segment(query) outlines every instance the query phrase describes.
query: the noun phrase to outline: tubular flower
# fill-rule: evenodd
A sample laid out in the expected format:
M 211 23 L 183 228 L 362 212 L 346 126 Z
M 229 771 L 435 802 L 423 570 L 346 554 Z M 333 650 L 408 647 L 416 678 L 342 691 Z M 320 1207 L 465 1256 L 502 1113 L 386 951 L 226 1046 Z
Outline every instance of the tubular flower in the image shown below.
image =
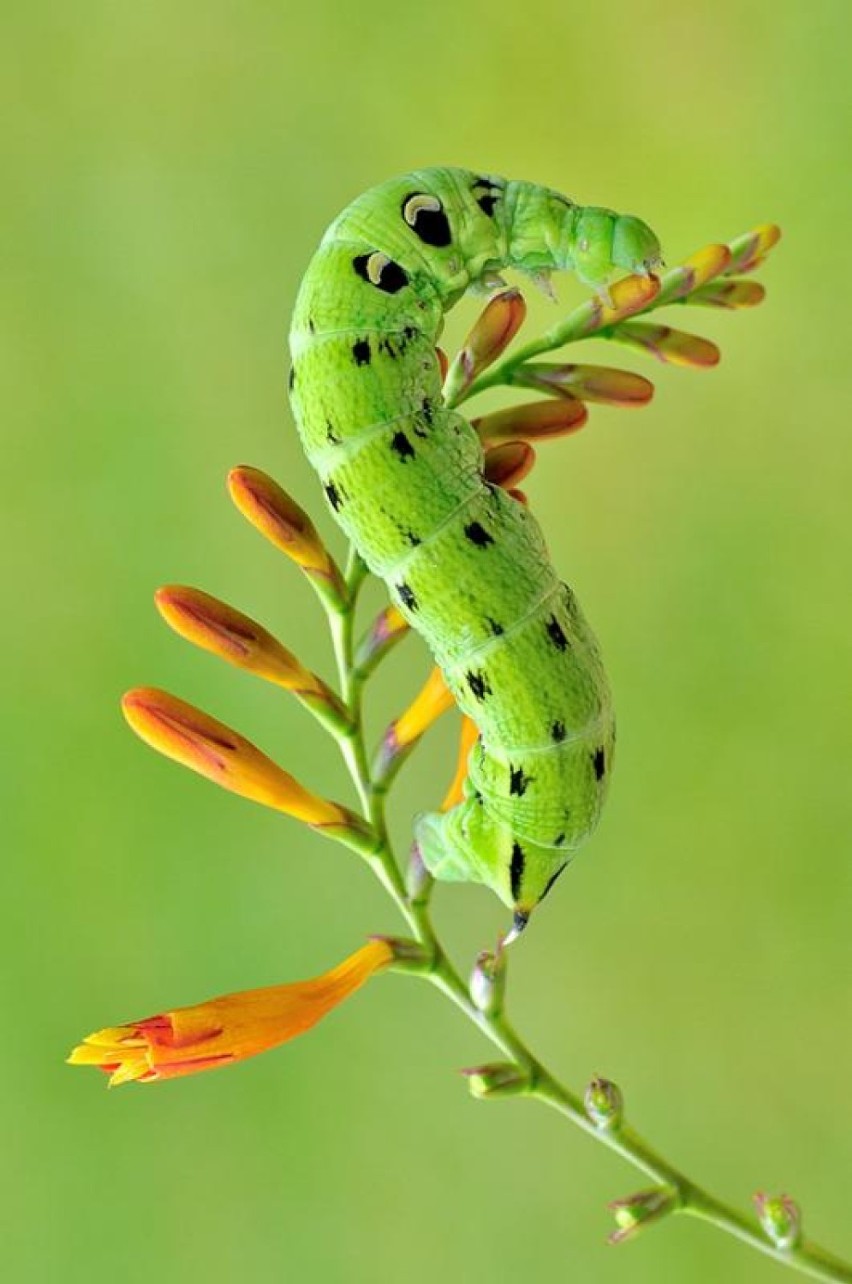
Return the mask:
M 230 1064 L 277 1046 L 309 1030 L 366 981 L 393 961 L 394 951 L 387 941 L 375 938 L 327 973 L 309 980 L 256 989 L 223 996 L 195 1006 L 176 1009 L 140 1021 L 97 1031 L 72 1050 L 67 1063 L 97 1067 L 110 1075 L 110 1087 L 133 1081 L 148 1082 L 190 1074 Z

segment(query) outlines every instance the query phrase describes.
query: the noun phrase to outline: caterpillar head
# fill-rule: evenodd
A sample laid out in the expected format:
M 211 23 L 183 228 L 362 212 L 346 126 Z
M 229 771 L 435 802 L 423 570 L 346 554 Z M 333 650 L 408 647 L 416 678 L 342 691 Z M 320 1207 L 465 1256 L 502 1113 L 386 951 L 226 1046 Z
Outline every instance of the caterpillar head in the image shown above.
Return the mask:
M 616 218 L 613 230 L 612 251 L 612 262 L 617 267 L 626 269 L 633 274 L 648 275 L 661 264 L 661 248 L 658 238 L 648 225 L 634 216 L 624 215 Z
M 659 240 L 647 224 L 632 215 L 619 215 L 609 210 L 596 207 L 586 207 L 578 210 L 570 250 L 570 264 L 581 281 L 596 288 L 605 287 L 621 270 L 648 276 L 661 262 L 661 249 Z

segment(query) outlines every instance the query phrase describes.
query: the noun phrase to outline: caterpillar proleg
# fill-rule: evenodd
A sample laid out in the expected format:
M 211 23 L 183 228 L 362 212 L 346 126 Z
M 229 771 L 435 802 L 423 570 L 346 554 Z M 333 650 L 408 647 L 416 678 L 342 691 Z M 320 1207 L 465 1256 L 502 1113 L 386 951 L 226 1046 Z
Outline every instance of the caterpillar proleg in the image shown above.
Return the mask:
M 443 404 L 436 346 L 446 313 L 470 287 L 488 286 L 507 265 L 535 276 L 566 269 L 601 291 L 621 271 L 649 274 L 660 261 L 660 243 L 644 222 L 603 208 L 581 206 L 545 187 L 447 167 L 413 172 L 375 187 L 352 202 L 329 227 L 302 281 L 291 329 L 290 397 L 300 436 L 338 523 L 434 655 L 460 708 L 474 720 L 480 735 L 471 752 L 466 797 L 451 812 L 419 816 L 415 834 L 426 866 L 439 879 L 484 882 L 512 909 L 517 933 L 598 821 L 612 765 L 614 724 L 610 691 L 595 639 L 572 592 L 550 564 L 538 525 L 527 509 L 485 478 L 480 440 L 466 419 Z

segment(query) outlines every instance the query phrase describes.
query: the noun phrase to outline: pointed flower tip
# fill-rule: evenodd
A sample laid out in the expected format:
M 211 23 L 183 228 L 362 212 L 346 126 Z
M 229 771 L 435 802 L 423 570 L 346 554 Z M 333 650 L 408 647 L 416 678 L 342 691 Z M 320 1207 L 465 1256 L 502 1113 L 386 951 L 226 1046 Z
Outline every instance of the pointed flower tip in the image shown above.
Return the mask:
M 136 688 L 126 693 L 122 700 L 122 710 L 127 721 L 136 734 L 157 751 L 239 795 L 285 813 L 313 826 L 344 826 L 355 819 L 340 805 L 314 795 L 237 732 L 193 706 L 158 688 Z
M 252 672 L 289 690 L 320 693 L 324 684 L 298 661 L 296 657 L 255 621 L 222 601 L 198 589 L 180 585 L 166 585 L 155 592 L 155 603 L 162 617 L 180 636 L 239 668 Z
M 308 1030 L 370 978 L 393 962 L 393 949 L 386 940 L 373 939 L 330 971 L 314 979 L 230 994 L 199 1005 L 176 1009 L 144 1020 L 95 1032 L 72 1050 L 67 1063 L 96 1067 L 110 1075 L 110 1087 L 130 1082 L 152 1082 L 224 1066 L 279 1045 Z

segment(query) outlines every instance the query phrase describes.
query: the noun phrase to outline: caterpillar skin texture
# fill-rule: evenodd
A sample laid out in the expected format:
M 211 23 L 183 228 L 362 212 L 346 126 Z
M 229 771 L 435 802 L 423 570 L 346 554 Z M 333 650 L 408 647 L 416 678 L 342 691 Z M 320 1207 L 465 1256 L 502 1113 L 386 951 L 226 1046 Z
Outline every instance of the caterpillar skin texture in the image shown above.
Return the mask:
M 475 721 L 481 736 L 471 752 L 465 799 L 451 812 L 419 816 L 415 832 L 425 864 L 437 879 L 484 882 L 513 910 L 516 933 L 598 821 L 612 762 L 615 728 L 609 689 L 596 641 L 570 588 L 561 582 L 549 561 L 538 524 L 524 507 L 484 479 L 481 442 L 467 420 L 443 404 L 436 346 L 447 310 L 485 275 L 508 265 L 531 274 L 571 268 L 585 282 L 601 288 L 620 270 L 648 273 L 659 260 L 659 242 L 647 226 L 633 217 L 575 203 L 537 184 L 478 175 L 462 169 L 431 168 L 388 181 L 357 198 L 330 226 L 301 283 L 291 331 L 290 398 L 303 445 L 322 482 L 334 517 L 432 652 L 460 708 Z

